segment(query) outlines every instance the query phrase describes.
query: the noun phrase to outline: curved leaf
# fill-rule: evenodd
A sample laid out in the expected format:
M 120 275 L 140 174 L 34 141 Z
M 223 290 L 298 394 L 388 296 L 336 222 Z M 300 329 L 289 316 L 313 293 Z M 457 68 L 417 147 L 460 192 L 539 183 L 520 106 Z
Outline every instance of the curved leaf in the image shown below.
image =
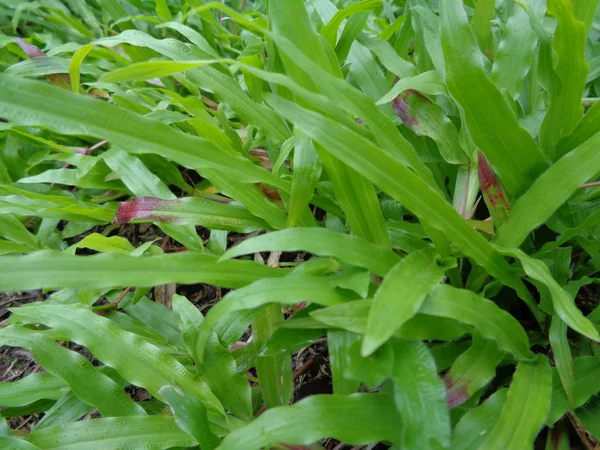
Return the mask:
M 527 275 L 532 278 L 544 284 L 550 292 L 554 309 L 561 319 L 572 329 L 595 341 L 600 341 L 600 335 L 590 320 L 584 316 L 575 304 L 573 299 L 558 283 L 553 277 L 548 268 L 542 261 L 531 257 L 519 250 L 501 250 L 505 254 L 519 259 Z
M 448 285 L 441 285 L 428 297 L 419 311 L 422 314 L 451 318 L 465 324 L 475 327 L 483 337 L 496 341 L 500 349 L 512 353 L 520 360 L 529 360 L 533 359 L 533 354 L 529 349 L 529 340 L 525 331 L 516 319 L 507 312 L 498 307 L 495 303 L 482 297 L 471 291 L 455 288 Z
M 217 447 L 220 441 L 217 436 L 213 434 L 206 419 L 207 414 L 204 405 L 196 397 L 187 396 L 172 386 L 166 386 L 161 389 L 161 394 L 168 402 L 175 415 L 175 421 L 179 427 L 195 439 L 200 445 L 203 450 L 212 450 Z
M 445 381 L 447 389 L 448 405 L 451 409 L 465 402 L 494 378 L 496 366 L 501 362 L 505 355 L 504 352 L 499 351 L 497 345 L 494 341 L 483 339 L 476 333 L 473 336 L 472 344 L 470 348 L 458 357 L 445 377 Z
M 0 382 L 0 405 L 3 407 L 13 407 L 24 406 L 42 399 L 51 399 L 56 400 L 62 397 L 68 388 L 65 382 L 59 378 L 48 374 L 34 373 L 14 382 Z
M 401 446 L 400 426 L 402 422 L 392 397 L 374 394 L 354 394 L 349 396 L 337 395 L 316 395 L 301 401 L 292 406 L 287 406 L 270 409 L 249 424 L 236 430 L 226 437 L 217 450 L 258 450 L 282 442 L 299 445 L 308 445 L 328 436 L 352 445 L 361 445 L 381 441 L 388 441 Z
M 326 229 L 310 228 L 296 228 L 273 232 L 247 239 L 230 249 L 222 256 L 221 260 L 229 259 L 246 254 L 267 251 L 306 251 L 321 256 L 333 256 L 346 263 L 366 268 L 378 275 L 385 275 L 397 262 L 400 258 L 393 251 L 387 248 L 373 244 L 359 237 L 334 232 Z
M 195 197 L 170 200 L 163 200 L 153 197 L 135 197 L 131 201 L 120 204 L 115 216 L 117 223 L 128 223 L 132 221 L 152 221 L 165 222 L 182 225 L 186 224 L 197 225 L 212 229 L 228 230 L 243 233 L 247 233 L 258 230 L 268 229 L 269 227 L 264 221 L 251 214 L 245 207 L 238 205 L 221 204 L 217 202 Z
M 70 448 L 84 448 L 88 450 L 124 449 L 141 448 L 152 450 L 160 450 L 175 447 L 187 447 L 196 445 L 196 441 L 185 433 L 176 425 L 173 417 L 167 416 L 144 416 L 135 417 L 105 418 L 76 422 L 61 426 L 52 427 L 34 431 L 27 439 L 30 443 L 46 450 L 56 450 Z

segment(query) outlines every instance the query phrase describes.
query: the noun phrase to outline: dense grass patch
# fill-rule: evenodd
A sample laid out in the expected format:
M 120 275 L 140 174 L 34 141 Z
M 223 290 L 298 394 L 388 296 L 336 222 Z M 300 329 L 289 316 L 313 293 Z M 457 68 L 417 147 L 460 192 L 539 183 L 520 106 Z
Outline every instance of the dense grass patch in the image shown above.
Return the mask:
M 0 448 L 22 449 L 157 449 L 199 447 L 203 450 L 316 449 L 477 449 L 594 448 L 600 440 L 599 278 L 600 63 L 597 1 L 425 0 L 234 0 L 212 3 L 201 0 L 44 0 L 28 2 L 0 0 L 0 293 L 0 345 L 4 346 L 0 387 Z M 15 347 L 31 357 L 19 372 Z

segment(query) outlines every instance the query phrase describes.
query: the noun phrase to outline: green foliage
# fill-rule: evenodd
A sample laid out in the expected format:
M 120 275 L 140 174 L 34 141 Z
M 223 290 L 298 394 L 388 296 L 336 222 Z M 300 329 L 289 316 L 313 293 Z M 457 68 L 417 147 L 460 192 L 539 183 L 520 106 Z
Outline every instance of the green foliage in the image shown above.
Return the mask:
M 18 380 L 0 380 L 0 447 L 20 449 L 212 449 L 325 448 L 383 444 L 395 449 L 496 449 L 568 448 L 573 424 L 579 433 L 600 441 L 600 307 L 598 303 L 600 172 L 600 21 L 595 0 L 477 0 L 232 0 L 211 3 L 198 0 L 0 1 L 0 293 L 39 290 L 46 301 L 1 310 L 0 345 L 28 350 L 39 368 Z M 9 428 L 5 418 L 42 413 L 30 431 Z M 307 387 L 317 379 L 325 384 L 313 393 Z

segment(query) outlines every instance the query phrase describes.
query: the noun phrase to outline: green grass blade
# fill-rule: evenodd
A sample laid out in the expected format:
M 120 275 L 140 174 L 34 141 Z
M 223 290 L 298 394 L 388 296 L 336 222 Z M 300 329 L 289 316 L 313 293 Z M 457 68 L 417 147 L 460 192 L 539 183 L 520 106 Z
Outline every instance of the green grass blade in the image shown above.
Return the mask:
M 427 299 L 419 311 L 422 314 L 451 318 L 465 324 L 475 327 L 483 337 L 496 341 L 500 349 L 512 353 L 520 360 L 531 360 L 533 355 L 529 348 L 529 340 L 525 331 L 515 318 L 492 302 L 468 290 L 454 288 L 448 285 L 440 285 Z
M 275 140 L 283 143 L 289 136 L 289 132 L 283 122 L 274 112 L 264 105 L 255 102 L 243 91 L 235 80 L 211 67 L 203 67 L 187 72 L 187 78 L 198 87 L 213 93 L 224 103 L 231 107 L 243 120 L 262 129 Z M 119 35 L 95 41 L 95 44 L 109 47 L 113 47 L 122 44 L 128 44 L 138 47 L 143 47 L 151 49 L 171 59 L 180 61 L 197 59 L 194 53 L 182 43 L 173 39 L 156 39 L 145 33 L 135 30 L 127 30 Z
M 573 360 L 567 335 L 567 325 L 557 314 L 553 314 L 552 321 L 549 331 L 549 338 L 553 353 L 556 367 L 567 398 L 570 404 L 574 404 L 574 392 L 575 386 Z
M 483 55 L 479 52 L 474 38 L 468 25 L 462 2 L 450 0 L 440 1 L 441 37 L 446 67 L 446 84 L 450 93 L 463 110 L 466 124 L 473 141 L 483 151 L 511 196 L 518 196 L 525 192 L 531 183 L 548 165 L 542 152 L 527 131 L 520 126 L 514 113 L 510 108 L 499 90 L 487 76 L 483 68 Z
M 482 447 L 478 446 L 485 438 L 487 433 L 496 423 L 501 413 L 502 408 L 506 400 L 508 389 L 501 389 L 488 398 L 480 405 L 467 412 L 458 422 L 453 430 L 451 448 L 453 450 L 475 450 Z
M 69 74 L 71 78 L 71 84 L 72 92 L 77 94 L 81 93 L 80 92 L 81 66 L 85 58 L 94 47 L 94 44 L 88 44 L 76 51 L 73 56 L 69 64 Z
M 424 343 L 397 340 L 393 342 L 394 354 L 394 363 L 392 371 L 393 394 L 396 405 L 402 419 L 401 431 L 402 437 L 402 448 L 417 450 L 443 448 L 448 446 L 450 439 L 450 418 L 447 406 L 446 391 L 442 382 L 438 376 L 434 360 Z
M 353 346 L 361 337 L 357 334 L 346 330 L 336 329 L 327 330 L 329 362 L 330 361 L 332 380 L 333 393 L 339 395 L 347 395 L 356 393 L 360 386 L 360 381 L 347 376 L 348 369 L 352 363 L 352 357 L 350 350 Z
M 289 404 L 292 398 L 293 392 L 292 369 L 290 355 L 286 352 L 273 355 L 257 355 L 255 365 L 263 399 L 266 408 L 272 408 Z M 274 304 L 265 307 L 255 313 L 252 323 L 253 339 L 257 348 L 261 348 L 270 339 L 277 327 L 276 324 L 283 320 L 283 316 L 280 305 Z M 207 318 L 207 322 L 212 318 L 210 314 Z
M 36 429 L 39 430 L 50 427 L 64 424 L 76 421 L 93 410 L 93 406 L 83 402 L 71 392 L 69 392 L 60 399 L 47 411 L 42 419 L 36 426 Z
M 572 3 L 565 0 L 548 0 L 548 13 L 557 18 L 557 25 L 552 42 L 552 46 L 557 60 L 554 70 L 560 82 L 560 88 L 555 92 L 551 92 L 548 108 L 540 133 L 540 142 L 550 159 L 556 160 L 565 155 L 556 153 L 555 147 L 561 137 L 570 134 L 575 128 L 583 116 L 583 107 L 581 102 L 588 72 L 588 65 L 585 59 L 586 39 L 585 25 L 575 17 Z
M 137 81 L 150 80 L 154 78 L 161 78 L 166 76 L 200 67 L 213 64 L 218 62 L 218 60 L 209 60 L 203 61 L 198 60 L 194 61 L 148 61 L 136 63 L 130 65 L 122 68 L 116 69 L 102 76 L 99 81 L 109 83 L 114 83 L 128 81 Z
M 589 109 L 588 109 L 585 115 L 571 134 L 564 136 L 557 145 L 557 154 L 566 154 L 583 144 L 589 139 L 600 131 L 600 103 L 596 103 Z
M 16 450 L 40 450 L 40 448 L 22 439 L 17 438 L 5 437 L 0 437 L 0 446 L 7 449 Z
M 368 356 L 391 337 L 400 327 L 418 312 L 427 295 L 441 282 L 445 275 L 445 267 L 438 265 L 439 256 L 434 248 L 426 248 L 409 255 L 396 265 L 389 271 L 375 295 L 369 315 L 361 352 L 363 356 Z
M 35 248 L 39 248 L 39 243 L 35 235 L 32 234 L 20 221 L 10 214 L 0 214 L 0 236 L 4 237 L 14 242 Z
M 317 328 L 332 327 L 341 328 L 356 333 L 364 334 L 367 324 L 367 317 L 373 300 L 367 299 L 347 302 L 334 306 L 311 311 L 310 316 L 322 324 Z M 467 331 L 454 320 L 423 314 L 418 314 L 404 324 L 394 335 L 399 338 L 409 340 L 454 340 L 465 335 Z M 282 326 L 286 327 L 291 326 L 289 321 Z
M 220 439 L 211 432 L 207 417 L 206 408 L 196 397 L 185 395 L 179 390 L 172 386 L 165 386 L 160 392 L 162 396 L 166 399 L 174 413 L 175 421 L 179 427 L 198 442 L 203 450 L 212 450 L 219 445 Z
M 290 205 L 288 209 L 288 219 L 287 224 L 290 228 L 296 226 L 302 213 L 308 205 L 312 198 L 321 173 L 321 165 L 318 159 L 317 153 L 313 144 L 308 137 L 300 132 L 296 132 L 296 136 L 293 163 L 294 161 L 292 183 L 290 198 Z
M 271 409 L 249 424 L 229 434 L 218 448 L 220 450 L 258 450 L 282 442 L 299 445 L 309 445 L 325 437 L 330 437 L 352 445 L 362 445 L 383 440 L 402 445 L 398 424 L 403 422 L 391 397 L 377 394 L 355 394 L 350 396 L 334 395 L 316 395 L 301 401 L 294 405 Z
M 0 341 L 3 345 L 20 346 L 30 350 L 38 362 L 46 371 L 64 380 L 74 394 L 81 400 L 97 408 L 102 415 L 111 416 L 145 415 L 144 410 L 139 406 L 111 379 L 97 370 L 88 360 L 78 353 L 65 349 L 48 337 L 39 332 L 15 326 L 0 329 Z
M 343 9 L 336 12 L 335 14 L 327 24 L 320 32 L 332 48 L 336 47 L 338 32 L 343 21 L 353 15 L 359 13 L 373 10 L 381 6 L 382 0 L 366 0 L 354 3 Z
M 484 0 L 476 2 L 475 9 L 471 23 L 471 27 L 480 49 L 484 53 L 488 52 L 491 53 L 492 49 L 488 47 L 492 40 L 491 23 L 494 16 L 495 0 Z
M 3 275 L 0 279 L 0 291 L 20 291 L 51 287 L 96 288 L 107 288 L 128 286 L 147 287 L 171 283 L 192 284 L 202 282 L 219 286 L 233 288 L 242 286 L 262 278 L 276 276 L 284 276 L 287 271 L 280 269 L 273 269 L 248 261 L 225 261 L 217 264 L 217 257 L 193 253 L 183 253 L 139 258 L 125 255 L 111 254 L 92 256 L 72 256 L 50 251 L 35 253 L 26 257 L 6 256 L 0 257 L 0 270 Z
M 538 355 L 534 363 L 519 363 L 508 391 L 507 398 L 499 418 L 496 424 L 482 444 L 481 448 L 491 449 L 530 448 L 533 444 L 535 438 L 545 422 L 550 407 L 551 395 L 551 370 L 548 361 L 545 357 Z
M 60 378 L 49 374 L 35 373 L 13 382 L 0 382 L 0 404 L 4 407 L 15 407 L 24 406 L 42 399 L 48 399 L 57 400 L 63 396 L 68 389 L 67 384 Z
M 165 416 L 143 416 L 145 417 L 105 418 L 82 421 L 45 429 L 33 432 L 27 439 L 30 443 L 46 450 L 56 450 L 70 448 L 84 448 L 88 450 L 105 450 L 109 448 L 144 448 L 150 450 L 160 450 L 175 447 L 187 447 L 196 445 L 196 441 L 178 427 L 173 417 Z
M 328 256 L 336 258 L 346 263 L 366 268 L 378 275 L 385 275 L 398 261 L 400 257 L 388 248 L 373 244 L 368 241 L 357 236 L 343 234 L 324 229 L 298 228 L 273 232 L 247 239 L 227 251 L 220 259 L 224 260 L 234 258 L 242 255 L 267 251 L 306 251 L 324 257 Z

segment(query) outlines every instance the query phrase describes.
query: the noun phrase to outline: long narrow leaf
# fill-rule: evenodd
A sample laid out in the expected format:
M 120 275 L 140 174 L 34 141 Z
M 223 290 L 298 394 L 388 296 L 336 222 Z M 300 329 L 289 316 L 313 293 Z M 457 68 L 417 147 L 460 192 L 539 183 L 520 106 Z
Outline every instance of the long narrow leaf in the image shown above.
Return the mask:
M 374 297 L 361 350 L 363 356 L 368 356 L 395 333 L 402 325 L 416 314 L 425 298 L 444 277 L 444 268 L 438 265 L 436 251 L 430 248 L 418 251 L 405 258 L 390 270 Z
M 141 258 L 126 255 L 110 254 L 91 256 L 74 256 L 48 251 L 34 253 L 26 258 L 7 256 L 0 257 L 0 270 L 3 275 L 0 279 L 0 291 L 14 291 L 36 289 L 47 287 L 104 288 L 130 286 L 148 287 L 171 283 L 192 284 L 202 282 L 228 287 L 239 287 L 265 277 L 285 275 L 285 270 L 270 268 L 246 261 L 226 261 L 217 264 L 218 259 L 212 256 L 193 253 L 186 253 L 163 255 Z

